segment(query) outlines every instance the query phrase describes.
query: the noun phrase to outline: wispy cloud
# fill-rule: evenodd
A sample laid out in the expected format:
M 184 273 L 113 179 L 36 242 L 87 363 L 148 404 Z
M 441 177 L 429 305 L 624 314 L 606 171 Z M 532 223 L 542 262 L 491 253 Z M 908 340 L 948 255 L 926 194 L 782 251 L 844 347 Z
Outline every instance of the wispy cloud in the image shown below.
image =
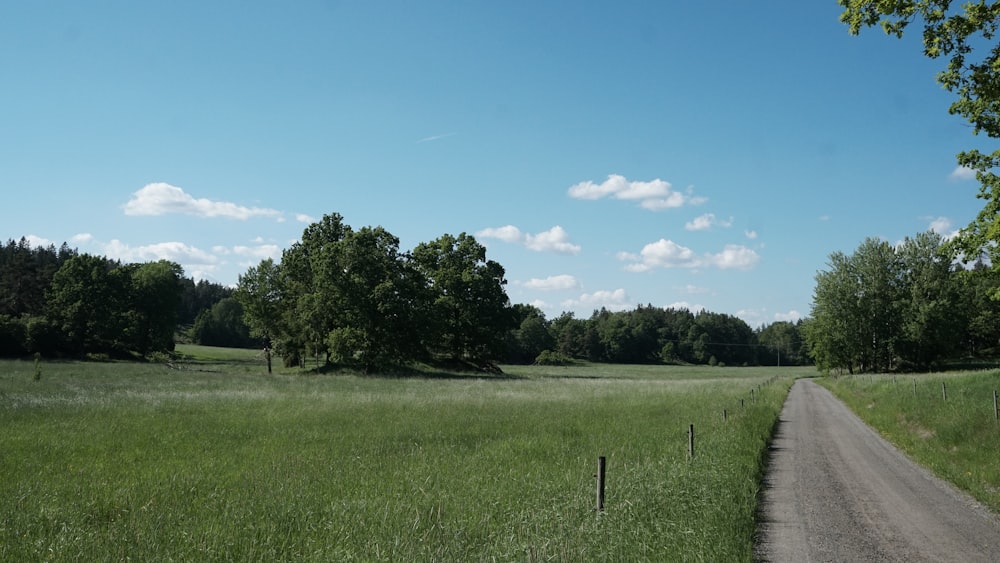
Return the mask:
M 774 320 L 777 321 L 789 322 L 794 323 L 803 318 L 803 315 L 798 311 L 793 309 L 785 313 L 774 313 Z
M 689 284 L 682 287 L 675 287 L 674 289 L 685 293 L 693 295 L 698 294 L 705 294 L 711 291 L 707 288 L 701 287 Z
M 620 288 L 612 291 L 604 290 L 583 294 L 577 299 L 572 299 L 561 302 L 561 305 L 566 308 L 589 307 L 594 309 L 605 308 L 611 311 L 621 311 L 630 308 L 629 299 L 624 289 Z
M 581 251 L 581 247 L 570 242 L 568 233 L 560 226 L 555 226 L 548 230 L 535 234 L 523 233 L 516 227 L 511 225 L 501 227 L 484 229 L 477 232 L 475 236 L 481 238 L 492 238 L 511 243 L 519 243 L 531 250 L 542 252 L 551 252 L 574 255 Z
M 419 144 L 421 143 L 425 143 L 439 140 L 450 137 L 454 136 L 458 133 L 451 132 L 453 133 L 449 133 L 429 136 L 418 140 L 415 142 Z
M 953 181 L 961 181 L 976 180 L 976 172 L 974 169 L 962 166 L 958 166 L 949 174 L 948 178 Z
M 181 242 L 165 242 L 139 246 L 131 246 L 114 238 L 110 243 L 103 245 L 104 254 L 110 258 L 120 260 L 127 263 L 134 262 L 145 262 L 161 260 L 168 260 L 180 263 L 215 264 L 219 262 L 219 258 L 214 254 Z
M 685 229 L 689 231 L 697 231 L 708 230 L 716 226 L 726 228 L 731 227 L 734 219 L 722 220 L 718 219 L 713 213 L 706 213 L 690 221 L 685 224 Z
M 744 233 L 747 239 L 753 240 L 757 239 L 758 235 L 758 233 L 754 230 L 746 230 Z
M 643 208 L 654 211 L 704 203 L 706 198 L 693 196 L 693 188 L 689 188 L 683 192 L 673 190 L 672 185 L 668 182 L 658 178 L 650 181 L 629 181 L 623 176 L 611 173 L 604 182 L 596 183 L 589 181 L 581 182 L 572 186 L 568 189 L 568 195 L 574 199 L 595 200 L 607 197 L 612 197 L 616 199 L 638 201 Z
M 309 215 L 301 213 L 295 215 L 295 220 L 301 223 L 306 223 L 310 224 L 316 222 L 316 219 Z
M 550 276 L 546 278 L 533 278 L 522 284 L 526 288 L 546 291 L 576 289 L 581 286 L 579 282 L 573 275 L 564 274 L 560 275 Z
M 720 269 L 736 269 L 745 270 L 752 269 L 759 261 L 760 257 L 754 250 L 742 245 L 728 244 L 720 253 L 697 254 L 689 248 L 666 239 L 646 244 L 638 254 L 625 252 L 619 252 L 618 259 L 629 263 L 624 269 L 634 272 L 643 272 L 658 268 L 691 268 L 714 267 Z
M 255 217 L 268 217 L 283 220 L 281 211 L 266 208 L 248 207 L 225 201 L 215 201 L 204 198 L 196 198 L 188 194 L 181 188 L 165 183 L 151 183 L 136 191 L 124 206 L 124 214 L 132 216 L 154 216 L 170 214 L 182 214 L 208 218 L 220 217 L 241 220 L 245 220 Z

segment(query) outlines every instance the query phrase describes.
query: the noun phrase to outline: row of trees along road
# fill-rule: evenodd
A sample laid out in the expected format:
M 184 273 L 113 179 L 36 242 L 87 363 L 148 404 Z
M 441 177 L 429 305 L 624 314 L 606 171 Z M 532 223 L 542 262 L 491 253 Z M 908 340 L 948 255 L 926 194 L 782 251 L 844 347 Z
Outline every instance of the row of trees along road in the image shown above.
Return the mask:
M 1000 287 L 997 272 L 978 263 L 970 270 L 954 262 L 951 247 L 936 233 L 926 232 L 904 240 L 902 244 L 894 246 L 883 240 L 867 238 L 851 256 L 840 252 L 831 253 L 827 270 L 817 273 L 812 314 L 803 329 L 817 367 L 824 370 L 880 372 L 893 370 L 932 369 L 947 360 L 990 352 L 1000 341 L 1000 303 L 991 297 Z

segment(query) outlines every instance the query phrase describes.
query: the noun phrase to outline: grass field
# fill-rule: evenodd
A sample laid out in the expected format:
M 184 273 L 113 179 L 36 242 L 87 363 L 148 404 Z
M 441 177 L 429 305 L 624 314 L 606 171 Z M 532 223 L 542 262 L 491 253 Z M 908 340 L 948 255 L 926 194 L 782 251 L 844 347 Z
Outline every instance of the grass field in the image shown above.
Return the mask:
M 407 377 L 366 377 L 281 370 L 269 377 L 255 352 L 180 347 L 188 357 L 170 367 L 158 364 L 43 362 L 39 381 L 32 362 L 0 361 L 0 561 L 97 560 L 535 561 L 626 560 L 751 561 L 758 487 L 766 445 L 792 377 L 810 370 L 647 366 L 505 367 L 505 376 L 486 377 L 436 373 Z M 607 456 L 606 511 L 594 513 L 597 457 Z M 695 458 L 687 460 L 687 425 L 696 426 Z
M 1000 423 L 994 417 L 993 391 L 1000 389 L 1000 371 L 970 373 L 903 376 L 884 375 L 825 378 L 822 382 L 858 414 L 862 419 L 918 462 L 969 493 L 996 512 L 1000 513 Z

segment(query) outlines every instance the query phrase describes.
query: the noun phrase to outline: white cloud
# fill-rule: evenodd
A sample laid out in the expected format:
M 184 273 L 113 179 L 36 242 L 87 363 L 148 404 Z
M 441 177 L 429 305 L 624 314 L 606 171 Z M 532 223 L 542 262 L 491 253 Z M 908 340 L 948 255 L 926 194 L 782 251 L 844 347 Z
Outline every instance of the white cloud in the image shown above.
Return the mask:
M 561 305 L 566 308 L 585 307 L 589 307 L 594 309 L 605 308 L 611 311 L 621 311 L 630 308 L 628 297 L 624 289 L 620 288 L 612 291 L 603 290 L 587 294 L 582 294 L 577 300 L 565 300 Z
M 974 169 L 962 166 L 958 166 L 949 174 L 948 179 L 955 181 L 959 181 L 976 180 L 976 172 Z
M 822 215 L 818 217 L 818 220 L 824 222 L 828 221 L 831 219 L 830 215 Z
M 790 322 L 794 323 L 803 318 L 803 315 L 798 311 L 793 309 L 785 313 L 775 313 L 774 316 L 775 321 L 781 321 Z
M 667 239 L 661 239 L 655 242 L 645 245 L 638 255 L 620 251 L 617 256 L 619 260 L 633 263 L 626 265 L 625 269 L 634 272 L 643 272 L 658 268 L 694 268 L 712 266 L 722 269 L 750 269 L 759 262 L 759 255 L 753 250 L 742 245 L 726 245 L 722 252 L 714 254 L 708 253 L 700 256 L 690 249 Z
M 529 303 L 529 304 L 542 310 L 548 310 L 552 308 L 551 304 L 548 303 L 542 300 L 536 299 Z
M 31 234 L 24 237 L 28 243 L 30 247 L 35 248 L 41 247 L 45 248 L 49 246 L 53 246 L 56 244 L 54 242 L 46 238 Z
M 127 263 L 134 262 L 145 262 L 161 260 L 169 260 L 183 264 L 187 262 L 201 264 L 218 264 L 218 256 L 181 242 L 166 242 L 136 247 L 132 247 L 114 238 L 110 243 L 104 245 L 104 253 L 107 257 L 120 260 Z
M 529 249 L 541 252 L 546 251 L 551 251 L 563 254 L 577 254 L 582 250 L 580 246 L 570 243 L 568 233 L 558 225 L 548 230 L 534 235 L 528 234 L 525 235 L 525 244 Z
M 689 231 L 698 231 L 711 229 L 712 227 L 717 226 L 727 228 L 732 226 L 733 219 L 725 220 L 720 220 L 712 213 L 706 213 L 685 224 L 685 229 Z
M 281 212 L 273 209 L 240 206 L 234 203 L 193 197 L 180 188 L 166 183 L 151 183 L 138 190 L 124 206 L 124 214 L 134 216 L 155 216 L 174 213 L 210 218 L 221 217 L 244 220 L 254 217 L 270 217 L 283 220 Z
M 508 225 L 497 228 L 488 228 L 477 232 L 475 236 L 482 238 L 493 238 L 512 243 L 519 243 L 532 250 L 540 252 L 554 252 L 562 254 L 578 254 L 581 250 L 581 246 L 570 243 L 568 233 L 560 226 L 555 226 L 548 230 L 536 234 L 522 233 L 516 226 Z
M 598 184 L 588 180 L 571 186 L 568 190 L 568 195 L 574 199 L 595 200 L 610 196 L 623 200 L 640 201 L 643 208 L 655 211 L 671 208 L 676 208 L 688 204 L 694 205 L 705 202 L 705 198 L 694 196 L 692 187 L 682 193 L 672 189 L 672 185 L 668 182 L 658 178 L 650 181 L 629 181 L 623 176 L 611 173 L 604 182 Z
M 932 232 L 936 233 L 946 240 L 951 240 L 957 237 L 960 230 L 952 228 L 952 221 L 946 217 L 939 217 L 935 218 L 930 218 L 929 228 Z
M 296 221 L 303 223 L 311 224 L 316 222 L 316 219 L 309 215 L 301 213 L 295 215 Z
M 71 237 L 71 241 L 78 244 L 85 244 L 93 240 L 93 236 L 89 233 L 80 233 Z
M 756 231 L 752 230 L 748 230 L 744 233 L 746 237 L 747 238 L 751 240 L 755 240 L 758 236 L 758 234 Z
M 521 242 L 522 238 L 522 234 L 518 228 L 512 225 L 508 225 L 503 227 L 493 228 L 489 228 L 478 231 L 475 236 L 482 238 L 493 238 L 501 240 L 505 242 L 512 243 Z
M 233 246 L 232 253 L 236 255 L 241 256 L 262 259 L 271 258 L 276 260 L 280 258 L 282 251 L 277 245 L 260 245 L 256 246 Z
M 734 245 L 730 244 L 725 246 L 724 250 L 718 254 L 710 255 L 706 255 L 707 262 L 721 269 L 738 269 L 745 270 L 750 269 L 756 265 L 759 261 L 760 257 L 755 251 L 742 245 Z
M 637 263 L 626 266 L 627 270 L 637 272 L 647 271 L 657 267 L 687 267 L 691 268 L 699 266 L 699 259 L 691 249 L 680 245 L 671 240 L 662 239 L 645 245 L 638 255 L 622 252 L 618 254 L 619 260 L 632 261 Z
M 545 291 L 575 289 L 580 286 L 579 281 L 572 275 L 565 274 L 547 277 L 543 279 L 533 278 L 523 283 L 524 287 Z

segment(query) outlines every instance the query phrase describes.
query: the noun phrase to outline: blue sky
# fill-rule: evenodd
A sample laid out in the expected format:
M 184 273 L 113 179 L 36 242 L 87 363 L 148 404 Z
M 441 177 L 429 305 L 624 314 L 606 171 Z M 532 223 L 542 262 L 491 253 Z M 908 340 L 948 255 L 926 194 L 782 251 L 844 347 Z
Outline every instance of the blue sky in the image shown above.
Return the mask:
M 815 276 L 833 251 L 852 252 L 867 235 L 896 241 L 932 227 L 946 236 L 969 221 L 979 209 L 976 183 L 956 169 L 955 153 L 981 144 L 962 120 L 946 113 L 952 97 L 933 81 L 939 65 L 923 58 L 917 36 L 899 41 L 875 32 L 852 38 L 838 21 L 837 2 L 364 2 L 347 0 L 286 2 L 9 2 L 0 7 L 0 226 L 0 237 L 61 244 L 131 262 L 165 258 L 181 263 L 187 275 L 229 285 L 264 257 L 278 258 L 309 222 L 336 211 L 353 227 L 381 225 L 400 238 L 404 251 L 448 233 L 472 233 L 506 269 L 511 301 L 538 305 L 552 319 L 564 310 L 586 318 L 597 308 L 629 309 L 639 305 L 682 306 L 738 315 L 753 325 L 808 316 Z

